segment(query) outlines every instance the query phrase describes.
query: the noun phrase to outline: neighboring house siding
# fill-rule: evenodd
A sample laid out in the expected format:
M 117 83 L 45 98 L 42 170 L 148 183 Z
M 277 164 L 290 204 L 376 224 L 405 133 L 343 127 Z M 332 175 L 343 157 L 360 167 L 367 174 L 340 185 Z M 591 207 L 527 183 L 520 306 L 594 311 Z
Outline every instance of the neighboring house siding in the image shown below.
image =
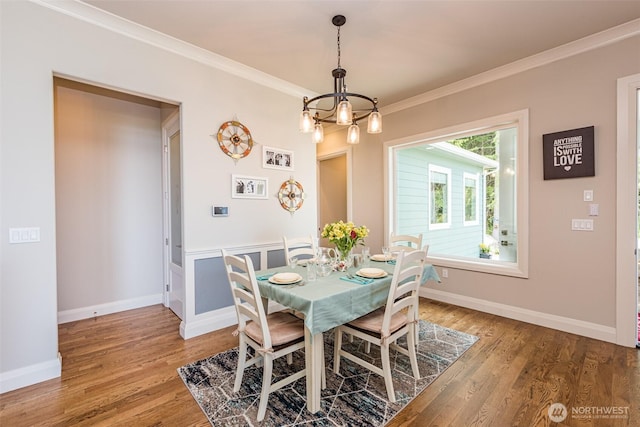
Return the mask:
M 478 246 L 483 240 L 483 209 L 484 191 L 482 177 L 483 168 L 479 165 L 453 157 L 436 149 L 426 150 L 420 147 L 401 150 L 397 153 L 397 165 L 398 177 L 396 191 L 397 202 L 396 225 L 395 229 L 397 234 L 423 234 L 423 243 L 429 245 L 429 252 L 433 254 L 454 254 L 459 256 L 478 257 Z M 442 229 L 429 229 L 429 164 L 451 169 L 450 226 Z M 464 225 L 464 172 L 479 175 L 479 183 L 477 196 L 480 209 L 477 225 Z

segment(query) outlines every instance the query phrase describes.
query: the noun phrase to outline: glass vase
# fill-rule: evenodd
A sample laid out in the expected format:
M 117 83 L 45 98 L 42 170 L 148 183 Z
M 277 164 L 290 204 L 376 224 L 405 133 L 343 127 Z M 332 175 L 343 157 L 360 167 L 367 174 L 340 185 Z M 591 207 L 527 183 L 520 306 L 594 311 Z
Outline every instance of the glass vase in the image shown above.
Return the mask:
M 335 270 L 338 271 L 345 272 L 352 264 L 353 260 L 352 249 L 345 250 L 341 250 L 338 248 L 336 248 L 337 258 L 335 266 Z

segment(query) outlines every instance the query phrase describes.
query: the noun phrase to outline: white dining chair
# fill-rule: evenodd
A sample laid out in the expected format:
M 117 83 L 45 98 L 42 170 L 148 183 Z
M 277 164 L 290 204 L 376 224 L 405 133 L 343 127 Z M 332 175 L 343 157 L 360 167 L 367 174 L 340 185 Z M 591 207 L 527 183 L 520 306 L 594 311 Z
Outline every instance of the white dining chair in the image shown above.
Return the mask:
M 423 237 L 422 233 L 415 235 L 397 235 L 391 231 L 389 241 L 389 250 L 391 253 L 410 250 L 417 250 L 422 249 L 422 243 Z
M 252 261 L 248 256 L 240 257 L 228 254 L 224 249 L 222 254 L 235 305 L 238 322 L 239 350 L 237 369 L 233 391 L 238 392 L 241 385 L 245 369 L 261 361 L 263 362 L 263 379 L 257 417 L 257 421 L 262 421 L 265 416 L 269 394 L 305 376 L 305 369 L 290 374 L 278 373 L 277 377 L 285 377 L 272 384 L 273 368 L 273 361 L 286 355 L 288 364 L 292 363 L 292 353 L 304 348 L 304 321 L 287 312 L 277 312 L 267 315 L 261 297 Z M 247 346 L 252 347 L 255 351 L 253 356 L 247 360 Z
M 318 251 L 317 240 L 311 235 L 303 237 L 291 238 L 283 237 L 284 253 L 287 266 L 289 266 L 291 258 L 303 256 L 307 258 L 312 258 L 316 256 Z
M 368 369 L 384 378 L 388 398 L 392 402 L 396 401 L 391 370 L 390 349 L 392 348 L 409 357 L 414 378 L 419 379 L 420 375 L 417 362 L 416 345 L 417 306 L 419 302 L 418 291 L 421 281 L 427 251 L 421 250 L 402 251 L 398 254 L 387 301 L 385 306 L 346 324 L 335 328 L 334 357 L 334 372 L 339 373 L 341 356 Z M 381 362 L 382 368 L 347 351 L 342 348 L 342 333 L 351 334 L 356 337 L 380 347 Z M 406 349 L 396 344 L 397 339 L 406 334 L 407 344 Z

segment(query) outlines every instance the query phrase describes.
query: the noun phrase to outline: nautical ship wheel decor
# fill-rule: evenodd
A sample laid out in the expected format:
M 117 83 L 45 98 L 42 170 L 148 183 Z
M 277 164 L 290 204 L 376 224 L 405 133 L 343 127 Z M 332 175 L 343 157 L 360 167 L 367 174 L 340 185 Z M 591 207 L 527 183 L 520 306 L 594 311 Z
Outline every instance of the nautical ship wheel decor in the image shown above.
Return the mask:
M 278 197 L 281 207 L 293 214 L 302 206 L 305 196 L 304 189 L 300 183 L 291 177 L 290 179 L 282 183 L 278 192 Z
M 222 151 L 236 161 L 249 155 L 254 144 L 254 141 L 248 128 L 238 121 L 235 120 L 225 122 L 221 125 L 218 131 L 217 136 L 218 143 Z

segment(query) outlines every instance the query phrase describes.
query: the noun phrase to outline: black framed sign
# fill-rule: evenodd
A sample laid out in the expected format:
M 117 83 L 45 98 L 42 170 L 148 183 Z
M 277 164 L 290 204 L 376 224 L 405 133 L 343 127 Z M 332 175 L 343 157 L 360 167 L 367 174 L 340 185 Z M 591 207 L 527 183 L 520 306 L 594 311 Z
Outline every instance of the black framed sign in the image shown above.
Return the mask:
M 582 177 L 595 176 L 594 145 L 594 126 L 575 129 L 547 134 L 543 134 L 543 150 L 544 180 Z

